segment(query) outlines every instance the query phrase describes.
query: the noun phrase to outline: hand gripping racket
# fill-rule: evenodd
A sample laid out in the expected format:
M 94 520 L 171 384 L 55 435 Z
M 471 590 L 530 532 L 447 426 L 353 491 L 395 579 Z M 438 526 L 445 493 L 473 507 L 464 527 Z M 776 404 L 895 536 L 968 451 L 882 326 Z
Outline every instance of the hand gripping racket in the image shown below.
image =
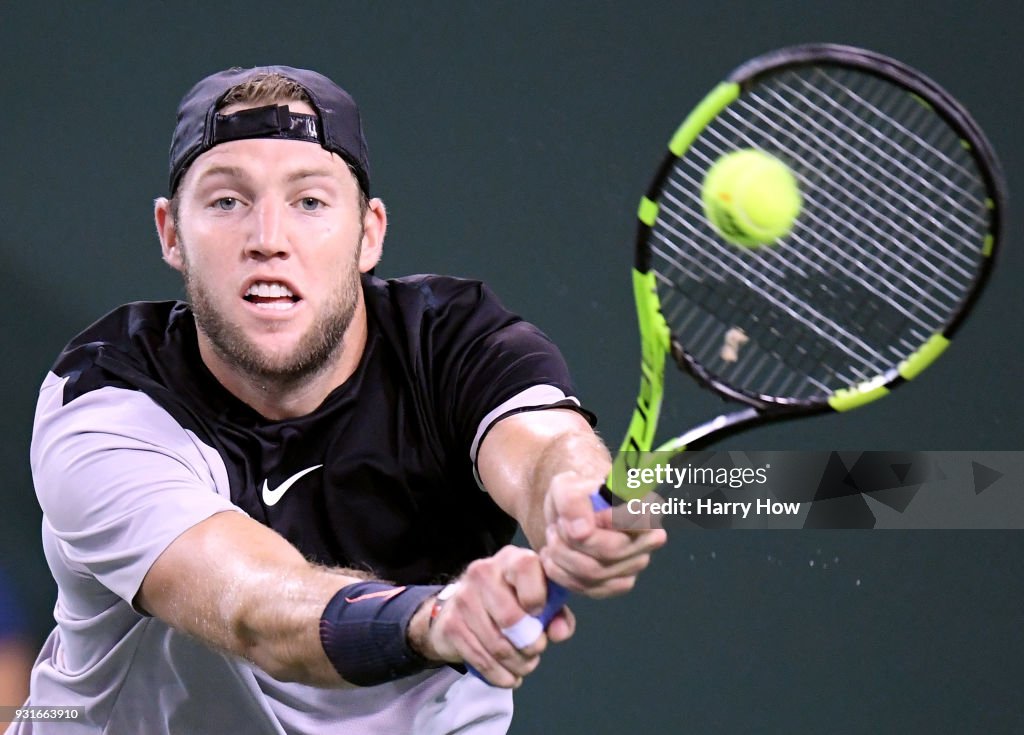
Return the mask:
M 640 391 L 629 429 L 605 486 L 592 497 L 595 509 L 608 508 L 613 497 L 636 497 L 624 485 L 624 468 L 640 466 L 654 445 L 667 356 L 702 385 L 738 406 L 658 446 L 660 458 L 704 446 L 725 435 L 764 422 L 824 412 L 844 412 L 876 400 L 917 376 L 947 348 L 978 296 L 991 271 L 1005 196 L 998 162 L 979 126 L 952 96 L 916 70 L 877 53 L 850 47 L 820 44 L 791 47 L 765 54 L 742 65 L 708 94 L 680 125 L 639 207 L 633 282 L 642 346 Z M 795 176 L 803 206 L 787 234 L 755 248 L 734 244 L 706 216 L 701 194 L 709 169 L 727 153 L 749 149 L 764 152 L 783 162 Z M 550 582 L 548 602 L 533 628 L 540 631 L 566 602 L 567 591 Z

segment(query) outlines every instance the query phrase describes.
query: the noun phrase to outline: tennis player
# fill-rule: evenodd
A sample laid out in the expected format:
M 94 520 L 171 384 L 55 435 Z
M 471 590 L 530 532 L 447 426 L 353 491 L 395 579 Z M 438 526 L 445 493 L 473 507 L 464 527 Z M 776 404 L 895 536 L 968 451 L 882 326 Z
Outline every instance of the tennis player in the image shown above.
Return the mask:
M 169 197 L 155 201 L 155 218 L 164 260 L 183 275 L 188 301 L 126 304 L 96 322 L 68 344 L 40 388 L 31 455 L 47 559 L 58 586 L 56 624 L 34 666 L 29 705 L 81 709 L 76 717 L 14 723 L 12 733 L 148 733 L 506 733 L 512 713 L 511 691 L 536 667 L 545 645 L 571 637 L 574 621 L 566 610 L 532 643 L 527 616 L 543 606 L 547 578 L 595 598 L 626 592 L 664 538 L 661 530 L 626 535 L 593 513 L 588 497 L 610 468 L 609 456 L 574 393 L 563 358 L 541 331 L 507 311 L 482 283 L 432 275 L 382 281 L 371 274 L 382 252 L 387 220 L 384 204 L 370 194 L 370 168 L 359 112 L 350 96 L 323 75 L 284 66 L 220 72 L 197 83 L 180 106 L 170 152 Z M 519 523 L 535 550 L 507 546 Z M 466 673 L 464 663 L 474 666 L 492 685 Z

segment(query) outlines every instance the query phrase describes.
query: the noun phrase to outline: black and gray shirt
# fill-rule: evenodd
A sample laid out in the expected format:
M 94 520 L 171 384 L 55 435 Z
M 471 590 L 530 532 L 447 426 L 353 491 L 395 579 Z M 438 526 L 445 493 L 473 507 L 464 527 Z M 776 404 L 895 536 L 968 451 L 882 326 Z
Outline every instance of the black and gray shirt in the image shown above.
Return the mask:
M 132 603 L 151 564 L 178 535 L 216 512 L 241 511 L 281 533 L 311 561 L 366 570 L 397 583 L 437 583 L 456 576 L 470 560 L 491 554 L 511 539 L 516 526 L 479 487 L 473 467 L 479 442 L 495 421 L 514 412 L 551 407 L 579 409 L 564 362 L 554 345 L 534 327 L 504 309 L 483 284 L 435 275 L 385 281 L 364 276 L 369 332 L 365 351 L 355 373 L 308 416 L 269 422 L 225 390 L 206 369 L 199 356 L 193 314 L 180 302 L 134 303 L 115 310 L 70 342 L 42 384 L 32 444 L 32 475 L 43 512 L 43 549 L 59 589 L 53 629 L 32 674 L 31 705 L 84 705 L 87 713 L 75 723 L 22 723 L 13 733 L 190 733 L 382 733 L 505 732 L 511 713 L 511 695 L 446 667 L 372 688 L 335 690 L 277 681 L 243 660 L 214 651 L 137 610 Z

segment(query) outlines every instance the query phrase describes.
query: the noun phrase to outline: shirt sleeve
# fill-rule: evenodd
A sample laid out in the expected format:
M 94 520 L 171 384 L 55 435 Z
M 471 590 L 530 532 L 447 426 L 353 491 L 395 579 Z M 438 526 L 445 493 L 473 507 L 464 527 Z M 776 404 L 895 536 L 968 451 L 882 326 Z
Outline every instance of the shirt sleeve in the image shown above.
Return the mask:
M 171 416 L 140 391 L 111 387 L 98 388 L 65 403 L 63 386 L 66 380 L 51 373 L 43 384 L 37 406 L 31 451 L 31 464 L 36 493 L 45 516 L 71 568 L 90 576 L 131 604 L 153 562 L 180 534 L 215 513 L 231 510 L 241 512 L 230 500 L 226 469 L 218 454 L 176 423 Z
M 540 329 L 507 310 L 484 284 L 471 281 L 456 281 L 431 325 L 430 356 L 435 393 L 458 445 L 464 448 L 475 467 L 476 452 L 484 435 L 494 423 L 513 413 L 558 407 L 576 409 L 594 424 L 594 415 L 581 407 L 566 363 L 557 347 Z

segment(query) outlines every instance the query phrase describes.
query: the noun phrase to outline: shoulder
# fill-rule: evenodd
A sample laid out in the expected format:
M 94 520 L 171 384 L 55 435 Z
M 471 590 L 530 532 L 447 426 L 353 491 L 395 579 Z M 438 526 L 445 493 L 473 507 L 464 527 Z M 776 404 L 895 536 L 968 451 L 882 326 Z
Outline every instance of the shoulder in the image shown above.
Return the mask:
M 31 444 L 32 463 L 36 471 L 53 470 L 86 460 L 89 455 L 119 449 L 144 450 L 168 457 L 192 467 L 208 465 L 208 458 L 199 449 L 202 445 L 199 438 L 163 407 L 142 391 L 111 385 L 98 388 L 69 401 L 66 396 L 69 379 L 50 372 L 43 382 L 36 405 Z
M 162 485 L 199 486 L 216 493 L 227 486 L 226 469 L 216 452 L 142 391 L 110 386 L 99 388 L 68 402 L 64 395 L 68 380 L 50 373 L 44 381 L 36 408 L 30 450 L 30 460 L 37 496 L 45 513 L 55 527 L 74 527 L 85 510 L 114 496 L 123 497 L 132 488 L 142 488 L 136 494 L 140 496 Z
M 134 346 L 162 340 L 171 326 L 179 326 L 184 318 L 191 320 L 191 314 L 186 304 L 179 301 L 147 301 L 130 303 L 119 306 L 98 319 L 72 339 L 65 348 L 57 363 L 79 348 L 87 347 L 94 351 L 102 347 L 114 348 L 128 351 Z
M 370 276 L 364 278 L 364 289 L 368 303 L 378 308 L 384 306 L 401 314 L 407 318 L 416 316 L 432 318 L 475 310 L 482 307 L 505 314 L 508 318 L 519 319 L 515 315 L 507 311 L 498 298 L 486 284 L 478 280 L 433 274 L 419 274 L 385 280 Z
M 65 400 L 69 401 L 94 390 L 110 386 L 140 389 L 149 384 L 165 385 L 167 376 L 186 373 L 195 344 L 195 328 L 191 312 L 185 303 L 175 301 L 135 302 L 118 307 L 89 326 L 70 341 L 52 366 L 51 372 L 59 378 L 65 378 Z
M 369 278 L 364 281 L 368 316 L 373 326 L 389 338 L 393 344 L 400 344 L 415 354 L 427 354 L 436 359 L 448 355 L 460 354 L 467 348 L 489 338 L 500 338 L 511 330 L 529 326 L 516 314 L 508 310 L 486 284 L 477 280 L 429 274 L 422 274 L 387 280 Z

